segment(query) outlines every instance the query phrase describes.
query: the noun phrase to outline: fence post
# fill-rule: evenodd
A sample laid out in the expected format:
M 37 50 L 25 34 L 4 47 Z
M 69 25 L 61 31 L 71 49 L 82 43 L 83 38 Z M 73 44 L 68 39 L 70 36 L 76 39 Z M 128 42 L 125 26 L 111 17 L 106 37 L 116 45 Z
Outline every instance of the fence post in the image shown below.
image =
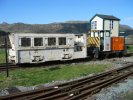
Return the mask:
M 9 73 L 8 60 L 8 47 L 7 40 L 7 36 L 8 34 L 6 32 L 5 37 L 5 51 L 6 57 L 5 55 L 6 59 L 6 71 L 7 77 L 9 77 Z

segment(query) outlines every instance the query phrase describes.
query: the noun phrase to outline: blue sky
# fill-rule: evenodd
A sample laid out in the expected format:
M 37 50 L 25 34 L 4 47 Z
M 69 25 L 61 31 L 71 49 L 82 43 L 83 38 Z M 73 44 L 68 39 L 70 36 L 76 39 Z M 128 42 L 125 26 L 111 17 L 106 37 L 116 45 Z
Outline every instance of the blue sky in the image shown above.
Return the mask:
M 72 20 L 82 20 L 89 21 L 96 13 L 100 14 L 104 14 L 113 15 L 121 19 L 121 24 L 125 24 L 130 26 L 133 27 L 133 0 L 0 0 L 0 13 L 1 11 L 0 18 L 0 23 L 4 22 L 13 23 L 21 22 L 25 23 L 34 24 L 44 24 L 56 22 L 62 22 Z

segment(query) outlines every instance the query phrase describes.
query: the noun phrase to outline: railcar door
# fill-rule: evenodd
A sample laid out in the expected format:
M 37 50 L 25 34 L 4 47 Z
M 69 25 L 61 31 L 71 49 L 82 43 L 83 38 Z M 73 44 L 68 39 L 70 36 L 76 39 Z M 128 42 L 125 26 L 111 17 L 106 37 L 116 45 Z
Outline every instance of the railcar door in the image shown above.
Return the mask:
M 102 51 L 110 51 L 111 49 L 111 43 L 110 32 L 109 31 L 105 31 L 104 34 L 104 50 Z
M 18 62 L 21 63 L 30 63 L 30 51 L 24 50 L 19 50 L 18 53 Z

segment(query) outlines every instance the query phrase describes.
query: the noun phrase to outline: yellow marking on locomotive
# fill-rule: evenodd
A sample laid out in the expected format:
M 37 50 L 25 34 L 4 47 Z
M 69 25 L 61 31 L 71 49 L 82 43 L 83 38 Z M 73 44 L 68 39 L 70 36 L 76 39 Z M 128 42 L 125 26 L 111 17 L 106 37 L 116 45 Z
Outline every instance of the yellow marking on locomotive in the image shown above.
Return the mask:
M 98 47 L 99 43 L 96 41 L 97 37 L 95 38 L 93 38 L 93 40 L 97 47 Z
M 100 47 L 100 41 L 99 37 L 91 37 L 89 34 L 88 37 L 88 47 L 92 46 L 99 47 Z

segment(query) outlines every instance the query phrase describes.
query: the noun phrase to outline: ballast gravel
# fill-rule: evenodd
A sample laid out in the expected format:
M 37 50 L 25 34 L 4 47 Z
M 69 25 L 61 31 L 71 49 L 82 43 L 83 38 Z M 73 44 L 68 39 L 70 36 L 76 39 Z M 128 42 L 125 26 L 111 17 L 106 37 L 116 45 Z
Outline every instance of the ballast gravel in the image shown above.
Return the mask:
M 111 86 L 107 88 L 102 89 L 99 93 L 96 94 L 91 97 L 90 98 L 89 96 L 87 100 L 133 100 L 133 77 L 132 75 L 131 77 L 127 79 L 124 81 L 122 81 L 116 84 L 114 84 Z M 112 63 L 114 67 L 110 68 L 112 69 L 116 69 L 114 68 L 122 67 L 125 63 L 125 65 L 128 64 L 133 63 L 133 56 L 129 57 L 115 58 L 109 59 L 105 59 Z M 131 95 L 130 96 L 129 98 L 122 95 L 127 95 L 129 94 Z M 132 93 L 132 95 L 130 94 L 130 93 Z
M 108 88 L 105 88 L 100 91 L 100 93 L 96 94 L 90 98 L 87 99 L 90 100 L 90 99 L 93 100 L 118 100 L 118 98 L 121 98 L 122 100 L 124 100 L 125 98 L 122 99 L 122 96 L 120 95 L 125 94 L 126 94 L 131 91 L 133 92 L 133 77 L 132 79 L 128 79 L 123 82 L 115 84 Z M 126 100 L 128 100 L 127 98 Z M 132 97 L 133 99 L 133 96 Z

